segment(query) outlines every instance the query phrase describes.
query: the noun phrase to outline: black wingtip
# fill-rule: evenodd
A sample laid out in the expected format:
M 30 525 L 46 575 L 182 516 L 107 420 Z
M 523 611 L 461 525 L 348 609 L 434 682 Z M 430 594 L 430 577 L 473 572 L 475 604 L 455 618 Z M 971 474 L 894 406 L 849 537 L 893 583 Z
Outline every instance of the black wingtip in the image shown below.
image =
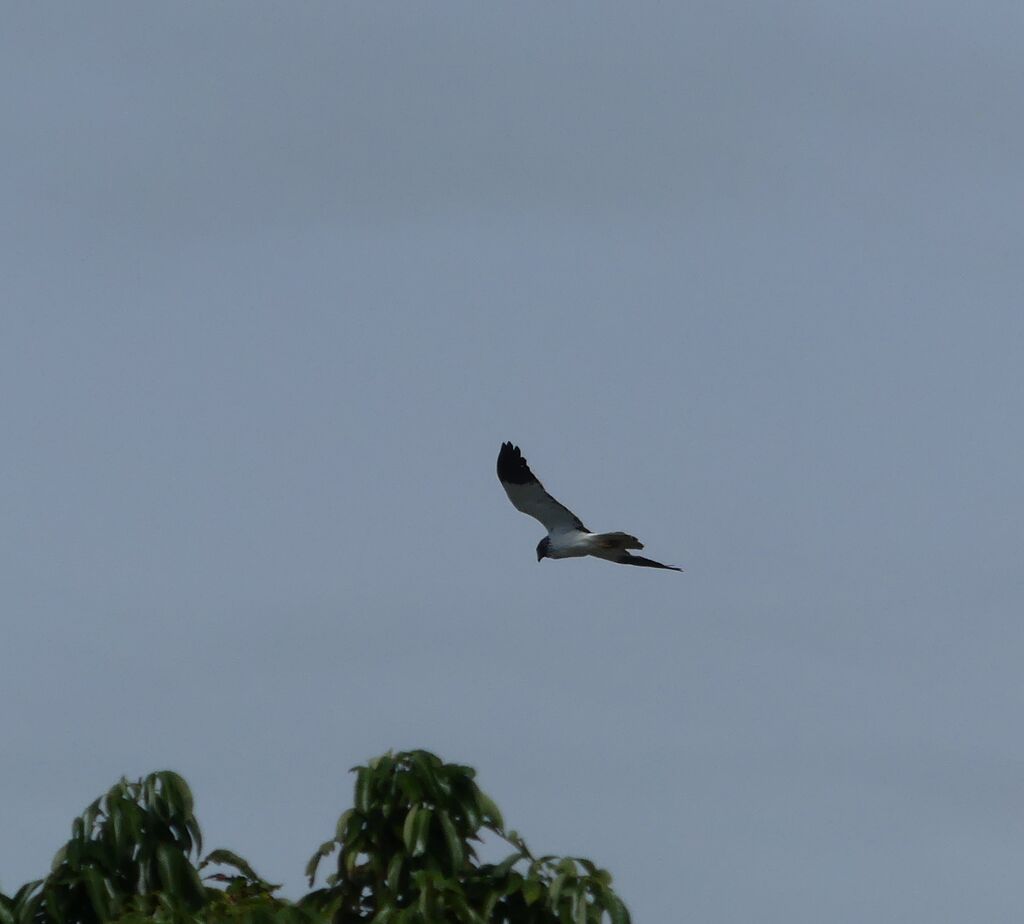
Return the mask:
M 513 484 L 527 484 L 537 480 L 529 468 L 525 459 L 522 455 L 520 449 L 509 442 L 503 442 L 497 461 L 497 475 L 502 482 Z

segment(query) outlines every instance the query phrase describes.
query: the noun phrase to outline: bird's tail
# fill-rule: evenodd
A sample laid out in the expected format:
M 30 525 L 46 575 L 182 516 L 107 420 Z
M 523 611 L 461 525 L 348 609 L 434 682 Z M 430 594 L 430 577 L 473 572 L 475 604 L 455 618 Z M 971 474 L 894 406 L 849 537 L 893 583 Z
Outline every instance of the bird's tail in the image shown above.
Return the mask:
M 594 535 L 592 539 L 601 549 L 643 549 L 643 544 L 634 536 L 621 532 L 613 532 L 609 533 L 602 533 Z
M 665 565 L 655 561 L 623 551 L 622 555 L 615 559 L 617 563 L 670 570 L 681 571 L 684 570 L 677 567 Z

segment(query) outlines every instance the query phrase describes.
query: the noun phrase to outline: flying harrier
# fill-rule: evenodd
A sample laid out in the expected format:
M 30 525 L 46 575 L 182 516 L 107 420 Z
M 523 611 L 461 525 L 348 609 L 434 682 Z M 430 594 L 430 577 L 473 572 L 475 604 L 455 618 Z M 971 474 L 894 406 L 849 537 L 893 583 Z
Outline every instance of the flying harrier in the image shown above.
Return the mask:
M 629 553 L 628 549 L 642 549 L 643 545 L 633 536 L 623 532 L 593 533 L 570 511 L 551 496 L 533 474 L 519 448 L 506 441 L 502 445 L 497 461 L 497 474 L 512 504 L 520 511 L 536 519 L 548 530 L 548 534 L 537 546 L 537 560 L 590 556 L 617 563 L 680 571 L 683 570 Z

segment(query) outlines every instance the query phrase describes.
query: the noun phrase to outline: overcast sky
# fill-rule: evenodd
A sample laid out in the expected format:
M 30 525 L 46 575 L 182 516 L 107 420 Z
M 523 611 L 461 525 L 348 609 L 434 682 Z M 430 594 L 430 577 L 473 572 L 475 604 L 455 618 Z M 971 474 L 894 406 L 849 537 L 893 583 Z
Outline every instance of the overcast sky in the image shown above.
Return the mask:
M 119 777 L 171 766 L 192 783 L 208 845 L 234 848 L 297 896 L 305 862 L 352 799 L 349 767 L 389 748 L 425 747 L 479 769 L 479 781 L 538 852 L 585 854 L 610 869 L 637 922 L 1018 922 L 1024 895 L 1024 528 L 1024 119 L 1024 10 L 1018 2 L 639 2 L 6 4 L 0 25 L 0 428 L 0 719 L 0 888 L 44 874 L 74 815 Z M 518 442 L 545 485 L 594 529 L 628 530 L 682 575 L 590 561 L 535 562 L 541 526 L 511 508 L 493 473 L 500 442 Z

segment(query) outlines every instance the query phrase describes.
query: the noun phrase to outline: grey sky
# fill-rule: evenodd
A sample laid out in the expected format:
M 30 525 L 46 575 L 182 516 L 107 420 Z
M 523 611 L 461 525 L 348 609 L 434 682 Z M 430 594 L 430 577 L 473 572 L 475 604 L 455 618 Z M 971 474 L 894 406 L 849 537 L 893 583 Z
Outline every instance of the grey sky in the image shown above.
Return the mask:
M 634 3 L 8 4 L 0 31 L 0 100 L 5 152 L 0 191 L 0 381 L 2 561 L 0 888 L 42 874 L 77 811 L 116 778 L 170 765 L 192 782 L 209 845 L 233 847 L 295 895 L 305 860 L 349 802 L 349 766 L 386 749 L 422 746 L 474 766 L 511 823 L 541 851 L 583 853 L 611 869 L 638 922 L 999 922 L 1019 919 L 1024 851 L 1022 553 L 1024 14 L 1018 3 Z M 628 529 L 684 575 L 533 558 L 541 528 L 511 508 L 493 474 L 501 440 L 519 442 L 540 478 L 593 528 Z

